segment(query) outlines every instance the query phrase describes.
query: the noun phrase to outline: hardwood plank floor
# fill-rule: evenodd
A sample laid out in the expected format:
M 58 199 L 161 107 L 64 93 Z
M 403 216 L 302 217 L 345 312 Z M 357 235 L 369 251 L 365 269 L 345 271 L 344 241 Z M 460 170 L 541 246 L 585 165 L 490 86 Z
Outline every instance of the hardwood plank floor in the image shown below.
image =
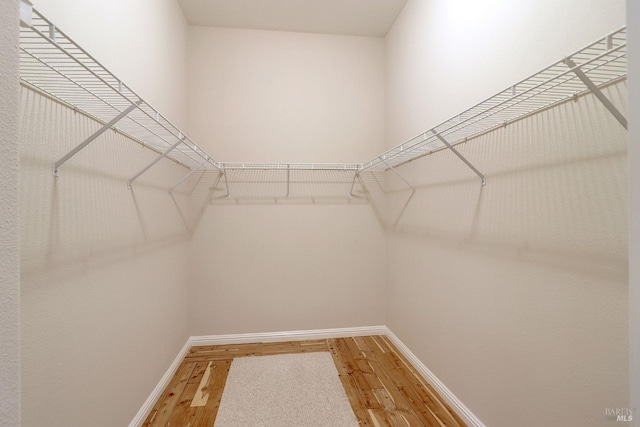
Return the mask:
M 381 336 L 360 337 L 273 343 L 234 344 L 227 345 L 192 347 L 143 424 L 144 427 L 210 427 L 214 425 L 230 366 L 234 358 L 257 356 L 327 351 L 331 353 L 341 381 L 353 410 L 361 426 L 380 427 L 462 427 L 467 426 L 385 336 Z

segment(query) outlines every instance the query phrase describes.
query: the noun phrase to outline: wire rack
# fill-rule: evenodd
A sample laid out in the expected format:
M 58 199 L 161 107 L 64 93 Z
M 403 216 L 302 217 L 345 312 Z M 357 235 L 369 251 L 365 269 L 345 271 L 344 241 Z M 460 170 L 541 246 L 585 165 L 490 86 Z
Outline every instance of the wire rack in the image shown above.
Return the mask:
M 159 153 L 163 153 L 176 145 L 166 156 L 192 169 L 200 167 L 205 162 L 207 167 L 219 168 L 218 164 L 210 156 L 160 113 L 152 107 L 50 21 L 33 8 L 30 18 L 30 26 L 22 25 L 20 35 L 20 77 L 22 81 L 57 99 L 100 122 L 105 126 L 121 115 L 120 119 L 110 127 L 115 129 Z
M 354 163 L 221 163 L 224 173 L 221 184 L 229 197 L 249 199 L 257 199 L 265 196 L 268 198 L 282 196 L 287 199 L 296 198 L 306 198 L 323 199 L 352 198 L 356 195 L 360 188 L 356 184 L 356 179 L 362 165 Z
M 215 186 L 216 197 L 222 201 L 227 200 L 257 201 L 262 200 L 312 200 L 317 202 L 326 201 L 351 199 L 353 202 L 366 201 L 363 189 L 355 175 L 357 171 L 348 169 L 292 168 L 288 169 L 276 168 L 243 168 L 239 169 L 225 169 L 224 174 L 219 175 L 219 180 Z
M 190 172 L 169 191 L 182 184 L 190 175 L 199 170 L 216 169 L 229 181 L 224 172 L 286 171 L 285 180 L 291 184 L 291 173 L 299 172 L 297 176 L 311 176 L 300 173 L 307 171 L 341 171 L 352 174 L 351 186 L 347 196 L 352 197 L 356 179 L 361 172 L 368 170 L 391 170 L 397 174 L 395 167 L 438 150 L 449 148 L 484 180 L 484 176 L 453 147 L 471 138 L 578 96 L 588 91 L 592 91 L 625 128 L 626 120 L 600 91 L 600 87 L 625 78 L 627 73 L 626 46 L 626 28 L 616 31 L 514 85 L 363 164 L 355 163 L 218 163 L 168 120 L 40 13 L 29 6 L 28 20 L 21 19 L 20 48 L 20 75 L 23 82 L 102 123 L 103 127 L 56 163 L 54 171 L 70 157 L 105 130 L 113 128 L 160 154 L 157 159 L 129 180 L 129 184 L 165 156 L 189 168 Z
M 30 9 L 30 24 L 21 26 L 20 41 L 20 76 L 22 81 L 101 123 L 104 129 L 113 128 L 151 149 L 189 168 L 192 172 L 203 169 L 211 169 L 236 171 L 243 170 L 338 171 L 358 171 L 363 165 L 350 163 L 218 163 L 180 130 L 50 21 L 35 9 Z M 134 180 L 147 169 L 133 176 Z M 54 168 L 57 172 L 58 163 Z
M 322 170 L 333 171 L 331 170 L 357 171 L 362 168 L 362 164 L 352 163 L 253 163 L 231 162 L 220 163 L 223 169 L 228 170 L 301 170 Z
M 363 170 L 380 168 L 388 169 L 439 150 L 447 148 L 446 142 L 453 146 L 481 134 L 575 97 L 589 90 L 597 91 L 597 88 L 625 77 L 627 72 L 626 47 L 626 29 L 622 28 L 529 77 L 453 117 L 376 157 L 363 165 Z M 625 127 L 627 123 L 623 117 L 616 117 Z

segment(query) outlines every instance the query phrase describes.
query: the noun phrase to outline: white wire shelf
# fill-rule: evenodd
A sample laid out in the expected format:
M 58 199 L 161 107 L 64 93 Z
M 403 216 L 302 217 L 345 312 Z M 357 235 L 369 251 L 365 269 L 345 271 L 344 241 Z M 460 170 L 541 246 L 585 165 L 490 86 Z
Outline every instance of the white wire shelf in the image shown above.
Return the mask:
M 223 173 L 220 182 L 228 198 L 258 199 L 268 194 L 267 198 L 276 198 L 280 195 L 284 195 L 287 199 L 299 197 L 320 199 L 341 198 L 346 197 L 350 199 L 354 197 L 354 191 L 359 191 L 356 181 L 362 165 L 354 163 L 249 163 L 236 162 L 232 163 L 221 163 Z
M 213 186 L 215 194 L 213 198 L 221 201 L 228 200 L 256 201 L 261 200 L 313 200 L 317 202 L 326 201 L 352 199 L 352 202 L 368 202 L 363 187 L 357 178 L 358 169 L 339 168 L 320 168 L 315 165 L 298 165 L 303 167 L 294 168 L 266 167 L 225 168 L 223 173 L 219 173 Z
M 102 123 L 104 130 L 113 128 L 159 153 L 166 153 L 167 157 L 193 170 L 200 167 L 205 163 L 207 167 L 219 168 L 218 164 L 210 156 L 160 113 L 145 101 L 50 21 L 33 8 L 28 17 L 30 22 L 22 22 L 20 34 L 20 77 L 22 81 L 35 88 Z M 116 122 L 107 126 L 119 117 Z M 60 166 L 57 162 L 55 169 Z M 174 144 L 174 148 L 167 152 Z
M 128 180 L 129 185 L 165 156 L 189 168 L 190 172 L 171 188 L 170 192 L 182 184 L 197 170 L 215 169 L 220 171 L 229 195 L 227 171 L 236 173 L 256 171 L 286 171 L 287 195 L 290 195 L 291 173 L 310 171 L 339 171 L 350 172 L 351 182 L 347 197 L 352 197 L 359 173 L 368 170 L 391 170 L 402 179 L 395 167 L 442 149 L 450 149 L 485 182 L 484 176 L 453 147 L 481 134 L 591 91 L 626 129 L 626 119 L 600 91 L 601 87 L 626 78 L 627 70 L 626 47 L 626 28 L 618 30 L 470 108 L 365 163 L 291 163 L 217 162 L 180 130 L 41 14 L 23 0 L 21 4 L 20 59 L 20 77 L 25 84 L 102 123 L 103 127 L 54 164 L 55 175 L 60 166 L 106 130 L 114 129 L 160 154 L 155 160 Z M 415 189 L 405 181 L 414 193 Z
M 255 163 L 233 162 L 224 162 L 220 164 L 223 170 L 296 170 L 305 171 L 316 170 L 320 171 L 324 170 L 329 171 L 338 171 L 342 170 L 347 171 L 357 171 L 362 168 L 362 164 L 354 163 Z
M 387 169 L 395 167 L 438 150 L 449 148 L 468 139 L 578 96 L 587 91 L 593 91 L 625 128 L 626 120 L 599 92 L 598 88 L 625 77 L 627 72 L 626 47 L 626 30 L 624 27 L 574 53 L 568 57 L 513 85 L 497 94 L 378 156 L 363 165 L 363 170 L 372 169 Z M 483 179 L 482 175 L 474 169 Z

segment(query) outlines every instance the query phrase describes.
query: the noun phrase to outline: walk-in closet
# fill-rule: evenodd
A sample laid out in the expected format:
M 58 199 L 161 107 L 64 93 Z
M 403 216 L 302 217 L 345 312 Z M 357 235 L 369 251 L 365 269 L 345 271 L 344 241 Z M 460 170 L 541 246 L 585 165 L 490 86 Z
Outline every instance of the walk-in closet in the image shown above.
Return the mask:
M 640 6 L 623 0 L 478 0 L 86 0 L 7 0 L 2 2 L 2 165 L 0 169 L 2 228 L 0 392 L 0 425 L 34 427 L 127 426 L 386 426 L 599 427 L 638 422 L 638 323 L 640 163 L 638 114 Z

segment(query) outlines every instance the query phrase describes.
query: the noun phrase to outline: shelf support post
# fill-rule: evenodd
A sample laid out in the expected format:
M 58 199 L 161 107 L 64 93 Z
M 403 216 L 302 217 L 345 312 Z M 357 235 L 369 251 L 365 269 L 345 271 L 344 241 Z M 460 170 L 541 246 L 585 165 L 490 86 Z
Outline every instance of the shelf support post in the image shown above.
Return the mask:
M 152 167 L 162 159 L 167 156 L 170 152 L 184 141 L 178 137 L 178 141 L 175 143 L 161 154 L 149 164 L 139 172 L 127 181 L 127 185 L 130 190 L 131 188 L 131 184 Z
M 481 178 L 481 185 L 484 186 L 486 185 L 486 179 L 484 175 L 460 153 L 454 148 L 452 144 L 451 144 L 438 133 L 434 130 L 431 132 L 442 142 L 459 158 L 471 169 Z
M 412 192 L 410 196 L 411 198 L 416 192 L 416 191 L 415 187 L 410 184 L 402 175 L 385 160 L 383 158 L 383 163 L 398 177 L 408 186 L 411 188 Z
M 353 196 L 353 192 L 356 180 L 357 179 L 359 174 L 359 170 L 355 170 L 357 171 L 354 174 L 354 176 L 351 187 L 349 192 L 348 197 L 350 200 Z
M 287 164 L 287 171 L 286 169 L 287 175 L 287 199 L 290 199 L 290 166 L 291 165 Z
M 113 126 L 119 121 L 126 116 L 133 110 L 139 106 L 142 102 L 141 100 L 130 106 L 115 117 L 110 121 L 104 125 L 97 131 L 95 132 L 84 141 L 68 153 L 54 164 L 53 172 L 54 176 L 58 176 L 58 171 L 59 167 L 72 157 L 105 132 Z
M 625 129 L 628 129 L 628 125 L 627 120 L 624 116 L 611 102 L 593 82 L 575 63 L 571 58 L 565 58 L 564 62 L 588 88 L 617 120 Z
M 231 195 L 229 189 L 228 181 L 227 176 L 226 168 L 222 170 L 222 172 L 224 176 L 226 190 L 227 194 L 225 198 L 230 199 Z
M 201 169 L 209 160 L 208 156 L 204 161 L 195 168 L 194 168 L 178 182 L 168 190 L 170 194 L 178 187 L 197 171 Z

